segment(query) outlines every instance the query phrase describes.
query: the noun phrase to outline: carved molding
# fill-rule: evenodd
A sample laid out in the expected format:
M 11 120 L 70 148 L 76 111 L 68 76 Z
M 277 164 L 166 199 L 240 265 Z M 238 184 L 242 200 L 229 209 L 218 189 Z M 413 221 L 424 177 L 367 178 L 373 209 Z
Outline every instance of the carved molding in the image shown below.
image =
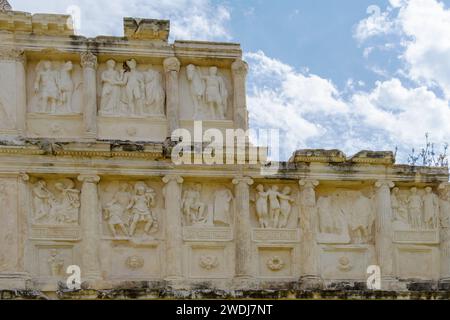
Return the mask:
M 299 183 L 300 187 L 307 188 L 311 188 L 313 189 L 319 185 L 319 181 L 315 180 L 311 180 L 303 179 L 299 181 Z

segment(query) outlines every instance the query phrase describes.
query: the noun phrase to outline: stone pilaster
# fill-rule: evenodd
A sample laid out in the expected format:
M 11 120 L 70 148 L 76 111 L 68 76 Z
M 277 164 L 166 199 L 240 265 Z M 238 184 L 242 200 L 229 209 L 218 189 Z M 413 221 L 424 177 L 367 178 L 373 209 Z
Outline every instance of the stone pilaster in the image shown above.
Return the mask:
M 450 290 L 450 183 L 442 183 L 439 187 L 439 207 L 440 245 L 440 285 L 441 289 L 446 290 Z
M 246 130 L 248 129 L 248 114 L 246 100 L 246 79 L 248 71 L 248 65 L 245 61 L 238 59 L 232 65 L 232 73 L 234 93 L 233 105 L 234 115 L 234 127 Z
M 180 101 L 179 94 L 179 73 L 181 64 L 179 60 L 173 56 L 169 58 L 165 59 L 163 64 L 164 66 L 165 77 L 166 87 L 166 113 L 168 121 L 168 130 L 167 137 L 171 137 L 173 131 L 179 128 L 179 105 Z
M 235 201 L 236 205 L 235 232 L 236 244 L 235 255 L 236 259 L 235 264 L 235 277 L 238 279 L 249 279 L 254 276 L 252 260 L 251 224 L 250 219 L 250 187 L 254 182 L 250 177 L 237 177 L 232 181 L 235 186 L 235 194 L 236 196 Z
M 300 180 L 299 182 L 301 195 L 301 201 L 300 224 L 302 231 L 302 244 L 303 270 L 300 282 L 301 288 L 305 290 L 312 290 L 322 288 L 323 282 L 320 275 L 318 258 L 319 256 L 318 248 L 316 240 L 317 224 L 317 211 L 315 187 L 319 186 L 319 182 L 315 180 Z
M 7 129 L 16 130 L 20 136 L 24 136 L 26 133 L 26 114 L 27 110 L 26 93 L 26 56 L 23 50 L 14 48 L 12 49 L 0 49 L 0 73 L 9 75 L 3 80 L 2 87 L 4 91 L 0 103 L 6 114 L 7 119 L 1 119 L 6 123 Z M 3 113 L 1 117 L 6 117 Z
M 389 181 L 381 180 L 375 183 L 376 192 L 375 197 L 376 204 L 375 205 L 376 210 L 375 225 L 375 245 L 377 261 L 380 268 L 382 277 L 382 289 L 386 289 L 383 286 L 388 286 L 394 280 L 393 259 L 393 251 L 392 234 L 393 230 L 392 225 L 393 217 L 391 199 L 391 189 L 395 186 L 393 182 Z
M 25 272 L 24 255 L 24 242 L 26 235 L 23 224 L 25 223 L 22 210 L 22 206 L 24 187 L 29 178 L 27 175 L 19 174 L 20 175 L 9 174 L 0 176 L 0 265 L 0 290 L 13 289 L 26 289 L 26 281 L 30 278 L 29 273 Z
M 82 182 L 81 195 L 81 205 L 80 210 L 82 234 L 82 264 L 81 271 L 82 281 L 92 281 L 101 279 L 99 252 L 100 236 L 99 210 L 98 187 L 98 182 L 100 181 L 100 177 L 95 175 L 78 175 L 78 180 Z
M 97 88 L 96 72 L 98 64 L 97 61 L 97 56 L 88 50 L 87 52 L 81 53 L 81 65 L 83 69 L 83 114 L 84 132 L 85 138 L 90 139 L 96 139 L 97 133 L 97 93 L 96 86 Z
M 18 177 L 18 211 L 19 235 L 18 242 L 19 248 L 18 271 L 28 273 L 26 266 L 25 259 L 28 255 L 26 249 L 27 251 L 27 244 L 29 236 L 28 233 L 29 228 L 28 223 L 28 206 L 30 202 L 29 195 L 29 187 L 28 185 L 30 178 L 27 174 L 21 173 Z
M 165 270 L 166 272 L 166 280 L 179 280 L 183 278 L 182 265 L 182 247 L 183 243 L 182 232 L 182 216 L 181 203 L 183 178 L 175 175 L 168 175 L 163 178 L 163 182 L 166 184 L 163 190 L 165 201 L 166 219 L 165 224 L 166 256 Z

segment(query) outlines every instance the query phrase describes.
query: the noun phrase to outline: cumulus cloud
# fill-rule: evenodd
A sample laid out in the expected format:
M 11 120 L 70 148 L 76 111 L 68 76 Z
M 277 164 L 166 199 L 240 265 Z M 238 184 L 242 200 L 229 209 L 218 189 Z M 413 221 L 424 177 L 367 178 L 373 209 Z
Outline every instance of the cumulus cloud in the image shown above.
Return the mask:
M 58 1 L 44 0 L 40 1 L 18 0 L 11 0 L 10 2 L 14 9 L 24 11 L 36 13 L 66 13 L 67 9 L 74 5 L 81 8 L 81 27 L 80 34 L 87 36 L 108 35 L 123 36 L 122 18 L 126 16 L 144 18 L 171 19 L 171 39 L 198 40 L 227 40 L 231 38 L 226 25 L 230 19 L 230 10 L 223 5 L 216 4 L 211 0 L 100 0 L 93 1 L 89 0 L 62 0 Z

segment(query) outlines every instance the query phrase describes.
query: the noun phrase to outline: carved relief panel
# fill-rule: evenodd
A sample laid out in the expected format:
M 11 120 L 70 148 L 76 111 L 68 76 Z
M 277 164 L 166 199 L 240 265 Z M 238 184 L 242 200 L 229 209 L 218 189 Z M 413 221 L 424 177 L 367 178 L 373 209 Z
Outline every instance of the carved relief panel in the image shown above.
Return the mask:
M 188 183 L 183 186 L 182 202 L 183 226 L 202 227 L 229 227 L 232 225 L 234 217 L 234 197 L 231 186 L 228 186 L 224 184 L 202 183 Z
M 27 65 L 27 90 L 28 112 L 33 113 L 57 115 L 64 115 L 77 114 L 81 113 L 83 96 L 82 87 L 82 71 L 79 63 L 68 60 L 41 60 L 39 61 L 29 61 Z
M 158 237 L 161 233 L 161 224 L 164 217 L 162 209 L 163 205 L 163 200 L 161 192 L 162 188 L 159 182 L 147 181 L 102 181 L 99 186 L 100 200 L 102 209 L 101 220 L 104 237 L 114 239 L 153 239 Z
M 68 266 L 75 264 L 76 259 L 73 247 L 72 245 L 58 244 L 57 245 L 37 244 L 34 251 L 35 255 L 35 259 L 34 262 L 36 274 L 39 275 L 40 279 L 62 279 L 67 277 L 66 270 Z
M 165 114 L 165 104 L 166 96 L 162 66 L 158 66 L 149 64 L 138 64 L 135 59 L 131 59 L 121 62 L 110 59 L 98 67 L 98 74 L 99 114 L 103 116 L 147 117 L 163 117 Z
M 232 104 L 232 92 L 231 71 L 224 69 L 220 69 L 214 66 L 206 67 L 197 66 L 192 63 L 180 69 L 180 118 L 188 120 L 231 120 L 233 115 Z
M 394 223 L 396 229 L 416 230 L 436 230 L 439 226 L 439 199 L 438 195 L 434 193 L 431 187 L 427 187 L 423 189 L 419 189 L 414 187 L 409 189 L 396 187 L 392 190 L 391 197 L 391 201 Z
M 364 244 L 373 243 L 374 239 L 375 210 L 373 197 L 374 197 L 373 191 L 369 189 L 362 190 L 340 189 L 342 190 L 328 192 L 326 191 L 319 193 L 317 203 L 318 234 L 317 239 L 319 243 L 341 243 Z
M 1 179 L 0 180 L 0 220 L 2 221 L 0 225 L 0 272 L 13 271 L 18 267 L 16 267 L 18 251 L 17 247 L 19 236 L 17 226 L 19 213 L 17 205 L 18 201 L 17 196 L 18 192 L 17 183 L 17 179 L 13 178 L 9 179 Z
M 254 228 L 267 229 L 294 229 L 298 227 L 299 215 L 299 203 L 298 190 L 295 185 L 279 184 L 261 184 L 255 183 L 255 187 L 251 193 L 251 201 L 252 221 Z

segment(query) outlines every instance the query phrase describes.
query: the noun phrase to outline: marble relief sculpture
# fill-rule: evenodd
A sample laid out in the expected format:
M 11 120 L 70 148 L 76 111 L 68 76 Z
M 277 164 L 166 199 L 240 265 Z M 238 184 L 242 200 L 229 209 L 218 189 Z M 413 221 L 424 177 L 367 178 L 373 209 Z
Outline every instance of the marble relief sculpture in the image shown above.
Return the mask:
M 200 69 L 196 66 L 191 64 L 186 67 L 186 75 L 189 85 L 189 89 L 194 108 L 194 119 L 199 120 L 204 118 L 216 120 L 224 120 L 226 116 L 228 104 L 228 93 L 224 79 L 219 75 L 217 67 L 210 67 L 207 75 L 202 75 Z
M 55 68 L 51 61 L 46 60 L 38 63 L 36 67 L 36 77 L 34 83 L 34 90 L 38 100 L 38 106 L 36 112 L 41 113 L 59 114 L 62 113 L 73 113 L 72 99 L 75 89 L 75 85 L 72 78 L 73 64 L 69 61 L 65 63 L 59 68 Z
M 256 188 L 256 194 L 255 207 L 260 228 L 286 228 L 288 223 L 292 208 L 292 204 L 295 200 L 290 196 L 291 192 L 291 187 L 285 187 L 282 192 L 279 191 L 279 187 L 275 185 L 265 191 L 263 185 L 258 185 Z
M 135 236 L 137 232 L 137 228 L 142 224 L 144 233 L 150 235 L 158 230 L 158 219 L 155 211 L 156 199 L 156 192 L 144 182 L 140 181 L 135 183 L 134 187 L 125 182 L 119 183 L 119 190 L 113 195 L 112 199 L 103 206 L 103 219 L 107 222 L 109 230 L 114 238 L 119 238 L 124 237 L 126 238 Z
M 165 94 L 161 72 L 156 71 L 150 66 L 148 70 L 144 72 L 139 71 L 136 60 L 132 59 L 123 63 L 121 70 L 116 70 L 116 63 L 113 59 L 106 62 L 106 70 L 101 74 L 102 87 L 100 107 L 100 114 L 105 115 L 151 116 L 164 116 Z
M 53 189 L 56 191 L 50 191 L 45 180 L 41 180 L 37 181 L 32 188 L 33 201 L 34 217 L 34 224 L 77 224 L 79 219 L 80 197 L 80 191 L 76 189 L 73 180 L 68 179 L 57 180 L 53 185 Z
M 218 190 L 214 193 L 214 197 L 213 220 L 213 224 L 219 226 L 230 226 L 230 210 L 231 202 L 233 199 L 233 193 L 228 189 L 224 188 Z
M 357 244 L 370 242 L 373 237 L 373 228 L 375 220 L 375 216 L 372 199 L 367 197 L 360 192 L 356 191 L 340 191 L 329 195 L 318 197 L 317 205 L 319 237 L 322 242 L 332 242 L 337 241 L 340 243 L 347 243 L 349 242 Z
M 205 215 L 206 205 L 201 200 L 201 192 L 202 188 L 201 184 L 196 184 L 194 187 L 184 192 L 182 202 L 183 213 L 187 222 L 192 225 L 203 225 L 207 223 L 207 216 Z
M 50 252 L 50 256 L 48 260 L 48 263 L 50 271 L 51 276 L 60 276 L 63 274 L 64 260 L 64 259 L 60 257 L 60 252 L 56 249 L 52 249 Z
M 397 223 L 397 227 L 402 229 L 423 230 L 433 230 L 437 229 L 439 225 L 438 221 L 439 213 L 439 199 L 438 195 L 434 194 L 432 188 L 428 187 L 422 190 L 415 187 L 411 188 L 408 190 L 401 190 L 397 187 L 391 191 L 391 203 L 393 214 L 393 218 Z

